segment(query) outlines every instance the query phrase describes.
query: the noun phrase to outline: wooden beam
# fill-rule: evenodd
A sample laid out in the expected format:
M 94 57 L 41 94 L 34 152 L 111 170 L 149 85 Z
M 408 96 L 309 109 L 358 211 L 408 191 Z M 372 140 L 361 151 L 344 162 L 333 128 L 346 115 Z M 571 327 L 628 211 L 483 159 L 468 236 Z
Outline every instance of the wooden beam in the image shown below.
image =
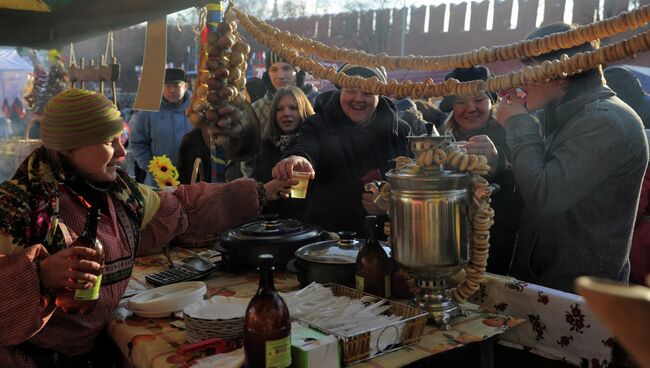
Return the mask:
M 104 34 L 111 30 L 116 30 L 134 25 L 191 7 L 204 5 L 208 0 L 96 0 L 92 1 L 82 0 L 74 0 L 64 7 L 50 13 L 31 12 L 0 9 L 0 45 L 11 46 L 19 46 L 39 48 L 50 48 L 61 47 L 71 42 L 77 42 Z

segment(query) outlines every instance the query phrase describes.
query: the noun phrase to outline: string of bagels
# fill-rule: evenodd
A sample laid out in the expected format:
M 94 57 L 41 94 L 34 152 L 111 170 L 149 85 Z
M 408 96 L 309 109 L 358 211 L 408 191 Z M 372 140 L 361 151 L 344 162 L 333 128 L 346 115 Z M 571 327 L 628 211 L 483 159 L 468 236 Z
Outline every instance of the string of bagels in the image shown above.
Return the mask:
M 209 31 L 207 44 L 203 44 L 199 53 L 200 67 L 192 102 L 187 112 L 191 122 L 196 126 L 206 124 L 217 129 L 216 144 L 226 144 L 230 136 L 242 129 L 233 115 L 242 116 L 245 75 L 250 47 L 237 31 L 237 21 L 253 38 L 279 55 L 285 60 L 318 78 L 325 79 L 338 86 L 358 89 L 378 95 L 419 98 L 452 95 L 471 95 L 492 91 L 505 91 L 522 85 L 539 83 L 550 79 L 572 75 L 599 65 L 625 59 L 650 49 L 650 30 L 590 52 L 578 53 L 570 57 L 562 55 L 559 60 L 548 61 L 516 71 L 479 81 L 461 82 L 453 78 L 436 84 L 430 77 L 423 82 L 400 82 L 392 80 L 384 84 L 374 77 L 368 79 L 358 76 L 349 76 L 310 58 L 314 56 L 321 60 L 338 61 L 369 67 L 382 66 L 388 70 L 406 69 L 413 70 L 441 70 L 537 56 L 562 49 L 566 49 L 642 27 L 650 20 L 650 6 L 645 6 L 602 21 L 578 27 L 574 30 L 506 45 L 480 49 L 460 54 L 440 56 L 414 56 L 398 57 L 385 54 L 371 55 L 363 51 L 328 46 L 320 42 L 277 29 L 254 17 L 246 14 L 230 2 L 225 13 L 225 21 Z M 400 157 L 396 158 L 397 169 L 403 168 L 415 173 L 428 166 L 438 165 L 454 171 L 470 173 L 472 177 L 472 204 L 469 211 L 472 223 L 471 238 L 471 253 L 465 269 L 466 278 L 449 293 L 461 305 L 478 290 L 486 268 L 490 244 L 490 229 L 494 222 L 494 211 L 491 207 L 489 183 L 484 177 L 490 169 L 484 156 L 467 154 L 460 151 L 431 146 L 418 152 L 415 159 Z M 389 196 L 389 187 L 384 185 L 381 196 Z M 201 29 L 206 22 L 204 13 L 200 23 Z M 208 12 L 221 5 L 207 6 Z
M 269 25 L 253 16 L 249 16 L 235 6 L 230 6 L 225 19 L 237 19 L 243 28 L 260 43 L 276 52 L 291 64 L 301 68 L 318 78 L 325 79 L 344 88 L 356 88 L 374 94 L 413 98 L 473 95 L 490 91 L 502 91 L 528 84 L 537 84 L 553 78 L 570 76 L 599 65 L 634 57 L 639 53 L 650 50 L 650 30 L 590 52 L 577 53 L 571 57 L 564 55 L 558 60 L 548 60 L 538 65 L 530 65 L 520 70 L 482 80 L 462 82 L 452 78 L 438 84 L 429 78 L 422 82 L 398 82 L 394 80 L 384 83 L 373 77 L 367 79 L 357 76 L 348 76 L 303 55 L 314 55 L 322 60 L 338 61 L 372 67 L 382 66 L 388 70 L 404 69 L 415 70 L 441 70 L 536 56 L 555 51 L 569 48 L 642 27 L 650 20 L 650 4 L 628 12 L 623 12 L 617 16 L 568 31 L 506 45 L 480 49 L 460 54 L 440 56 L 412 56 L 398 57 L 385 54 L 372 55 L 359 50 L 327 46 L 320 42 L 283 31 Z

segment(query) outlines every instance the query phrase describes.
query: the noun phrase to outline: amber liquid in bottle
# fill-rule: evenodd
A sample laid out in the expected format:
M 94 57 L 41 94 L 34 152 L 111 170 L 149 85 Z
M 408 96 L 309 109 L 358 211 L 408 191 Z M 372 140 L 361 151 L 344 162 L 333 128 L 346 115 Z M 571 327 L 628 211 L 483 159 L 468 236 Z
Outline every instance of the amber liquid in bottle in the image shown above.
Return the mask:
M 389 258 L 376 237 L 377 220 L 377 216 L 366 216 L 365 220 L 365 224 L 367 235 L 367 239 L 365 243 L 359 251 L 356 259 L 355 274 L 355 288 L 361 291 L 384 298 L 391 298 L 391 267 Z
M 102 276 L 100 271 L 97 275 L 97 279 L 93 287 L 89 289 L 71 289 L 63 288 L 56 291 L 56 305 L 62 309 L 64 313 L 74 314 L 75 313 L 84 314 L 90 311 L 95 305 L 99 297 Z M 103 270 L 104 260 L 104 251 L 103 246 L 97 237 L 97 232 L 100 216 L 100 212 L 98 207 L 92 207 L 87 214 L 86 221 L 83 233 L 75 240 L 71 246 L 79 246 L 92 248 L 96 251 L 97 256 L 91 260 L 101 264 Z
M 246 367 L 251 368 L 267 367 L 271 368 L 282 368 L 291 366 L 291 321 L 287 306 L 275 289 L 273 281 L 273 256 L 269 254 L 261 254 L 259 258 L 259 287 L 256 294 L 249 303 L 245 314 L 244 335 L 244 346 L 246 362 Z

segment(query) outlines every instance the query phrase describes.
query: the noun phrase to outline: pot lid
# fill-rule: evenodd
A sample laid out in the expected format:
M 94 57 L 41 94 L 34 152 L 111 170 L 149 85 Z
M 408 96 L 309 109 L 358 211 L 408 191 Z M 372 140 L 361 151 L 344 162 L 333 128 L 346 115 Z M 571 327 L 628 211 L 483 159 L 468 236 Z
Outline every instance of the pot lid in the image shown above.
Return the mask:
M 227 231 L 222 240 L 227 243 L 232 242 L 260 243 L 297 242 L 302 242 L 308 240 L 312 240 L 322 234 L 322 229 L 318 226 L 307 224 L 295 219 L 279 219 L 278 214 L 269 214 L 261 217 L 261 219 L 247 223 Z
M 334 240 L 322 241 L 306 245 L 298 249 L 295 254 L 297 258 L 316 263 L 337 264 L 355 264 L 358 252 L 365 243 L 365 240 L 355 238 L 357 232 L 349 231 L 338 232 L 340 240 Z M 391 254 L 391 249 L 387 246 L 385 242 L 379 241 L 389 257 Z

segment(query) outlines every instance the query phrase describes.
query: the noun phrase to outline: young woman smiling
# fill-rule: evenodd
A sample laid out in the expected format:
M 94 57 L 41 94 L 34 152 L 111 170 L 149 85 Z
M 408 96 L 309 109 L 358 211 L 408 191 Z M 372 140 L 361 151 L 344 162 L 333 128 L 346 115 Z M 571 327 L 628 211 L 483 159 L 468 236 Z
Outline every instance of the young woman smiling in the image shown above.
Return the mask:
M 447 96 L 441 101 L 440 109 L 445 112 L 450 113 L 445 123 L 445 127 L 464 148 L 471 154 L 477 154 L 486 156 L 491 167 L 489 180 L 502 188 L 492 196 L 492 206 L 495 210 L 495 223 L 491 230 L 491 245 L 488 269 L 492 273 L 507 274 L 512 257 L 521 210 L 521 205 L 515 190 L 514 178 L 509 167 L 511 152 L 506 142 L 505 131 L 495 120 L 493 112 L 493 104 L 496 100 L 496 93 L 482 93 L 477 95 L 467 96 Z M 462 82 L 476 80 L 486 80 L 491 74 L 486 67 L 455 68 L 445 79 L 454 78 Z
M 271 136 L 261 142 L 251 177 L 263 182 L 272 180 L 272 170 L 285 152 L 293 146 L 298 136 L 299 129 L 309 116 L 314 115 L 314 111 L 306 96 L 299 87 L 287 86 L 277 90 L 271 104 L 271 111 L 275 113 L 270 114 Z M 283 218 L 303 219 L 306 200 L 294 200 L 280 201 L 270 204 L 265 208 L 264 213 L 277 213 Z

